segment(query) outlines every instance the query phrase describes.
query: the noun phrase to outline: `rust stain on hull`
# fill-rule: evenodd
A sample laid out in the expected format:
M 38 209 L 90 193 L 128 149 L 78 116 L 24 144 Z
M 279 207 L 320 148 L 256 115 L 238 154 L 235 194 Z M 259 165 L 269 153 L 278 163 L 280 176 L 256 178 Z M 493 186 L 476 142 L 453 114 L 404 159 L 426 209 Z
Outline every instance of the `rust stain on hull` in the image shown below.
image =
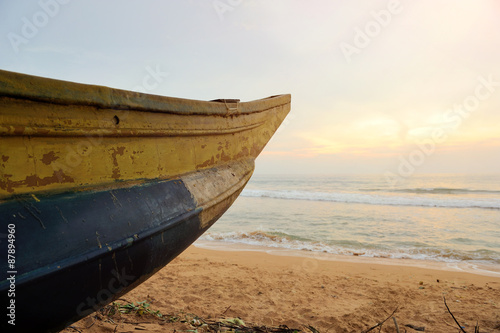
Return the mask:
M 57 160 L 59 157 L 60 156 L 55 156 L 55 154 L 52 150 L 50 153 L 44 154 L 41 160 L 45 165 L 49 165 L 53 162 Z
M 14 176 L 9 174 L 4 174 L 0 182 L 0 189 L 4 190 L 9 193 L 14 193 L 16 188 L 25 186 L 26 187 L 36 188 L 54 184 L 65 184 L 74 183 L 75 181 L 72 177 L 65 174 L 62 170 L 58 170 L 53 172 L 52 176 L 41 178 L 35 175 L 26 176 L 24 180 L 18 181 L 11 181 L 10 178 Z
M 120 171 L 120 167 L 118 163 L 117 156 L 118 155 L 122 156 L 124 155 L 125 147 L 121 146 L 123 147 L 120 147 L 109 149 L 114 152 L 111 154 L 113 166 L 112 175 L 111 177 L 114 179 L 119 179 L 121 176 Z

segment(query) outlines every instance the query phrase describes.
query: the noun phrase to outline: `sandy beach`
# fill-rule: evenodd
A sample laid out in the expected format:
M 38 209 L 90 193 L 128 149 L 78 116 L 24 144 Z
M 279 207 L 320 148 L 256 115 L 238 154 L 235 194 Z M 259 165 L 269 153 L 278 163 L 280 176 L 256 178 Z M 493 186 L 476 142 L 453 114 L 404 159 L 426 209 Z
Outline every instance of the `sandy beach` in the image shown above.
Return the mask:
M 444 305 L 443 295 L 451 311 L 467 332 L 474 331 L 474 326 L 479 322 L 480 332 L 500 332 L 500 277 L 480 275 L 462 272 L 398 265 L 384 265 L 373 260 L 349 261 L 323 260 L 319 258 L 269 254 L 255 251 L 215 251 L 192 246 L 142 285 L 122 297 L 120 303 L 148 301 L 152 310 L 161 312 L 165 317 L 193 314 L 205 320 L 240 317 L 246 324 L 274 326 L 285 325 L 291 328 L 304 329 L 309 325 L 321 332 L 363 332 L 389 317 L 393 311 L 401 332 L 413 332 L 424 329 L 428 332 L 458 332 L 458 327 Z M 128 315 L 110 321 L 105 316 L 92 314 L 62 332 L 78 331 L 92 333 L 145 331 L 149 332 L 184 331 L 196 329 L 188 323 L 178 321 L 174 323 L 148 316 L 139 317 Z M 396 332 L 396 327 L 392 318 L 384 323 L 381 332 Z

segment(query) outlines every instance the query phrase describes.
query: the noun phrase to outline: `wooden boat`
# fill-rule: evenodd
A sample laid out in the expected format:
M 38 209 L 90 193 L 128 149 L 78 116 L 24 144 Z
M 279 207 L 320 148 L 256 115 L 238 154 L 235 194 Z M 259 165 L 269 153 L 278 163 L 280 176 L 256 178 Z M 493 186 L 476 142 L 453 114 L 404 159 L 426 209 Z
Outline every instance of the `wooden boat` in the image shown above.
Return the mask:
M 96 86 L 60 81 L 4 71 L 0 71 L 0 249 L 2 254 L 0 292 L 7 315 L 2 321 L 2 328 L 13 328 L 11 319 L 19 331 L 56 331 L 93 312 L 140 284 L 178 255 L 214 223 L 232 204 L 248 181 L 254 169 L 254 161 L 286 116 L 290 109 L 290 95 L 281 95 L 244 103 L 234 100 L 200 101 L 157 96 Z

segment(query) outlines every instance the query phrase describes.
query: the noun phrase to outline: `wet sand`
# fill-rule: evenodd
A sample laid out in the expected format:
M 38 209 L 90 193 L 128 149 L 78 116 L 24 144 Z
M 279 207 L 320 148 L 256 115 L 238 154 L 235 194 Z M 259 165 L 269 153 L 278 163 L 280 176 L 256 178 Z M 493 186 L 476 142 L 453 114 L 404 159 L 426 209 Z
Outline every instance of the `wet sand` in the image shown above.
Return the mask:
M 165 315 L 191 313 L 207 320 L 236 317 L 240 317 L 247 323 L 271 326 L 286 325 L 291 328 L 304 329 L 308 324 L 322 332 L 361 332 L 388 318 L 393 311 L 401 332 L 416 332 L 415 328 L 425 328 L 425 332 L 458 332 L 458 327 L 446 308 L 443 300 L 444 296 L 451 311 L 467 332 L 473 332 L 477 321 L 481 332 L 500 332 L 500 277 L 440 269 L 431 265 L 426 268 L 388 260 L 391 264 L 367 258 L 352 258 L 348 260 L 325 260 L 320 256 L 309 256 L 275 255 L 254 251 L 216 251 L 192 246 L 181 255 L 143 284 L 122 297 L 122 303 L 148 300 L 153 310 L 159 310 Z M 194 329 L 186 323 L 171 323 L 153 318 L 126 316 L 125 322 L 96 320 L 94 314 L 72 325 L 80 331 L 90 333 L 117 332 L 168 332 Z M 381 332 L 396 332 L 394 321 L 390 319 L 383 326 Z M 68 327 L 63 332 L 77 332 Z

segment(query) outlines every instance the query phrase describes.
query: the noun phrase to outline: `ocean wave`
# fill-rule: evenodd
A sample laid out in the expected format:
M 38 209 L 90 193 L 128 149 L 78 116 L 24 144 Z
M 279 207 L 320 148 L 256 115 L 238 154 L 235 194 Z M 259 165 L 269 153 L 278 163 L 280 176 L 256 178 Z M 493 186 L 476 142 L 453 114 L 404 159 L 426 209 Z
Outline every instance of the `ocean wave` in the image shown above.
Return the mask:
M 374 188 L 370 189 L 360 189 L 360 191 L 367 192 L 389 192 L 400 193 L 423 194 L 450 194 L 454 195 L 467 194 L 487 194 L 500 195 L 500 191 L 490 190 L 478 190 L 463 188 L 452 188 L 438 187 L 436 188 L 415 188 L 393 189 Z
M 314 192 L 308 191 L 286 190 L 275 191 L 273 190 L 264 190 L 244 189 L 240 196 L 249 197 L 258 197 L 280 199 L 296 200 L 325 201 L 343 203 L 350 203 L 379 205 L 402 206 L 438 207 L 453 208 L 471 208 L 494 209 L 500 209 L 500 200 L 496 199 L 482 199 L 478 198 L 474 199 L 467 198 L 437 198 L 421 196 L 401 196 L 374 194 L 339 192 Z
M 483 249 L 475 251 L 463 251 L 433 247 L 423 247 L 419 245 L 395 248 L 381 247 L 374 245 L 362 244 L 357 242 L 345 241 L 340 241 L 335 244 L 328 244 L 321 242 L 306 240 L 279 232 L 251 231 L 253 232 L 227 232 L 223 233 L 209 232 L 202 236 L 199 240 L 233 243 L 272 248 L 279 248 L 291 250 L 296 250 L 318 252 L 339 255 L 396 259 L 405 259 L 428 260 L 452 263 L 464 261 L 470 261 L 500 264 L 500 253 L 495 251 L 487 250 Z

